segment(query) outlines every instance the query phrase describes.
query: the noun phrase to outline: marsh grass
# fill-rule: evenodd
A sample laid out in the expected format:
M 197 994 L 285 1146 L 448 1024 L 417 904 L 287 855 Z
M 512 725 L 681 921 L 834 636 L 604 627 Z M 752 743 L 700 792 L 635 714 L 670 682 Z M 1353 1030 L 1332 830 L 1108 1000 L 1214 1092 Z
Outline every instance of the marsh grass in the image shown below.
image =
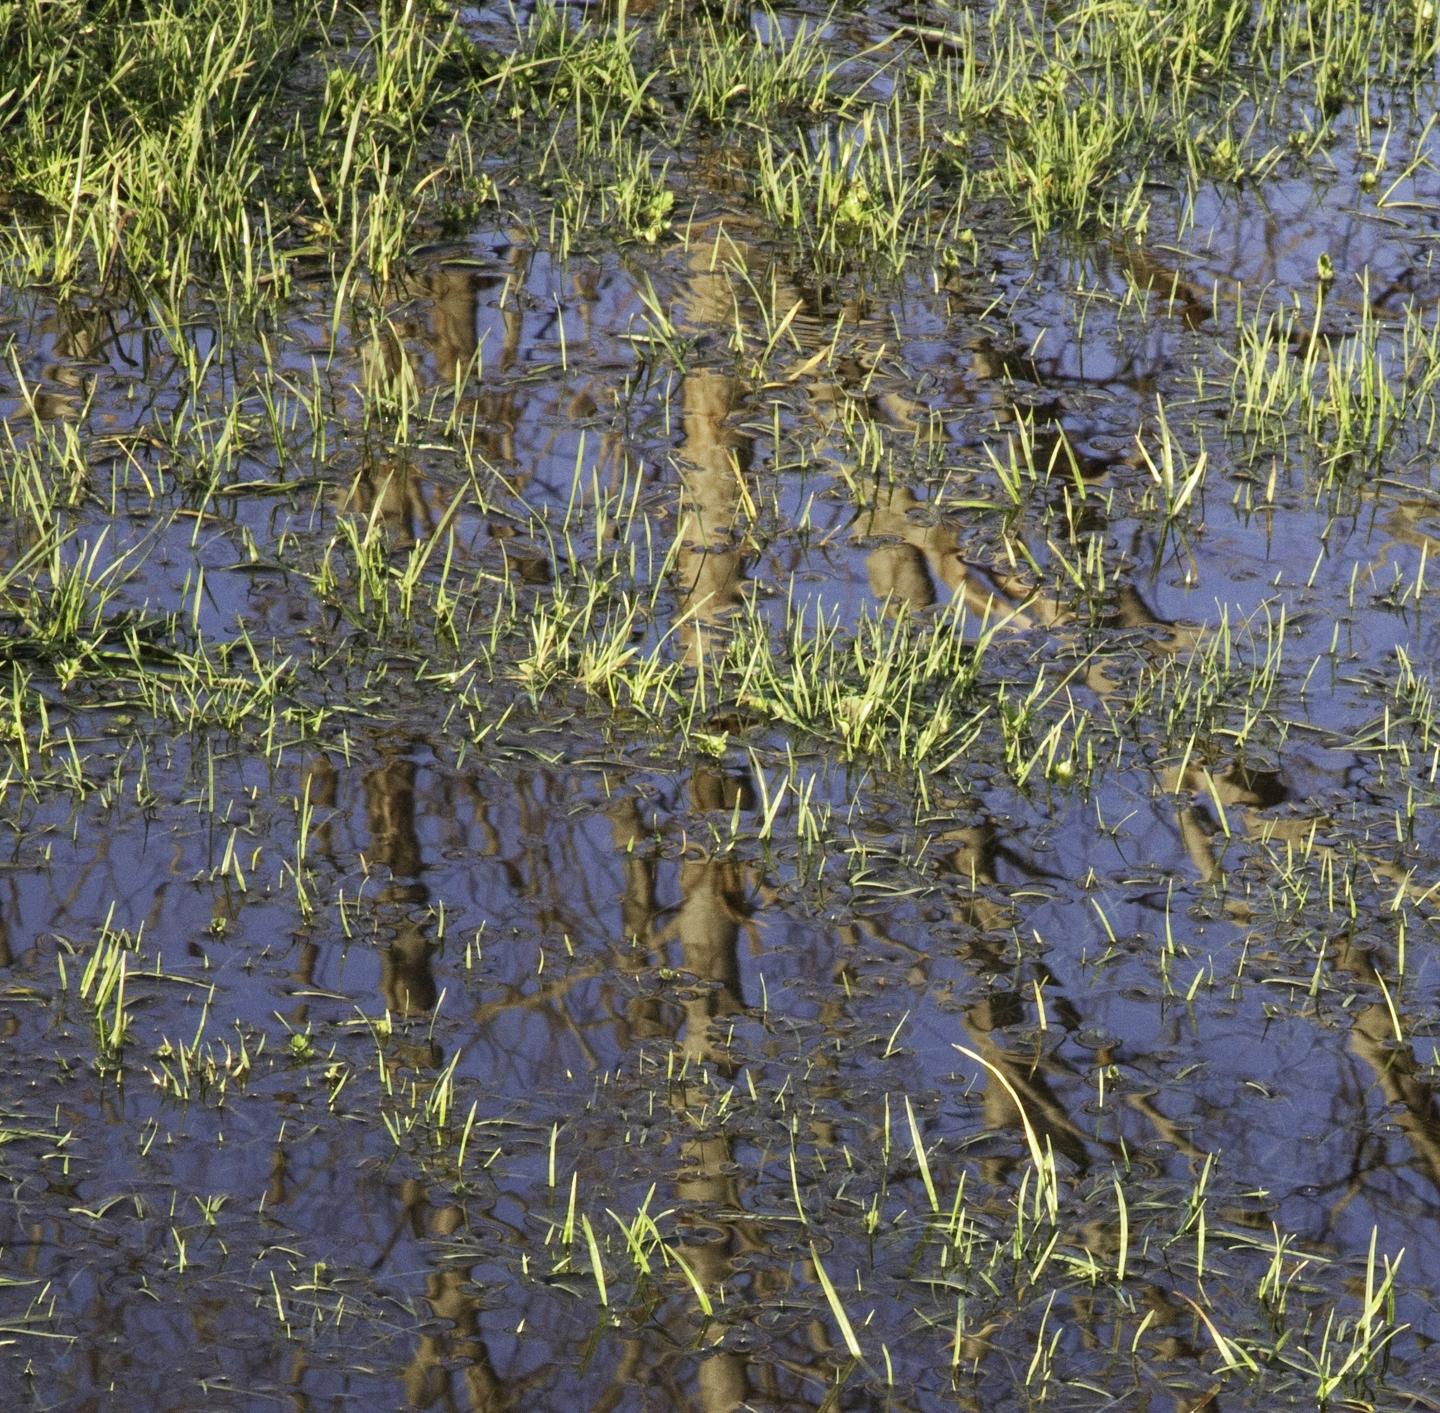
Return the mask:
M 384 3 L 373 16 L 333 4 L 220 6 L 134 8 L 118 0 L 112 4 L 57 3 L 9 7 L 0 91 L 6 92 L 4 173 L 20 218 L 6 227 L 5 265 L 26 281 L 64 292 L 100 287 L 122 289 L 142 298 L 159 291 L 171 308 L 181 307 L 192 280 L 203 280 L 242 308 L 288 289 L 290 262 L 319 252 L 343 265 L 356 260 L 384 279 L 403 255 L 418 212 L 437 201 L 445 165 L 418 170 L 422 141 L 439 111 L 452 112 L 467 58 L 454 19 L 442 23 L 412 3 Z

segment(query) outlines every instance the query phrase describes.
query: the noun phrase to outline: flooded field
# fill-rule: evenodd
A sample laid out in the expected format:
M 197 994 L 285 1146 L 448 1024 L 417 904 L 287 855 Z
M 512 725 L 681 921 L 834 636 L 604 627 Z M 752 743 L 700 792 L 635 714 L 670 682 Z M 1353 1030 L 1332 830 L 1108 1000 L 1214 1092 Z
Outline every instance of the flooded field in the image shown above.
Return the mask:
M 1429 0 L 1025 3 L 518 7 L 207 0 L 23 0 L 0 8 L 0 1391 L 9 1408 L 1440 1410 L 1440 722 L 1435 699 L 1440 530 L 1440 28 Z

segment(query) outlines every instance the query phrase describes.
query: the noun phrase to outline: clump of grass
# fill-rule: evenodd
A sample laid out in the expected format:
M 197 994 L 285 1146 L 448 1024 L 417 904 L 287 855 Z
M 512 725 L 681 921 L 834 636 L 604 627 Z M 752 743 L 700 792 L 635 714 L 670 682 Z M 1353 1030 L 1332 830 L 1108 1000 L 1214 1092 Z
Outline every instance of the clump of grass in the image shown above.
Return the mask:
M 1250 456 L 1257 457 L 1298 432 L 1319 456 L 1323 483 L 1338 484 L 1352 468 L 1371 475 L 1401 450 L 1426 440 L 1437 419 L 1436 387 L 1440 380 L 1440 327 L 1411 299 L 1398 319 L 1381 319 L 1375 315 L 1367 286 L 1362 285 L 1360 314 L 1342 335 L 1326 330 L 1330 306 L 1323 281 L 1317 288 L 1308 315 L 1296 304 L 1267 311 L 1259 307 L 1247 317 L 1237 302 L 1231 421 L 1249 440 Z
M 453 17 L 444 25 L 410 0 L 385 0 L 352 34 L 323 3 L 279 7 L 267 0 L 247 0 L 240 13 L 213 0 L 183 8 L 158 0 L 136 7 L 125 0 L 61 3 L 12 7 L 4 20 L 8 41 L 0 46 L 0 133 L 5 134 L 3 174 L 17 211 L 4 225 L 0 261 L 15 276 L 65 292 L 83 287 L 115 287 L 163 295 L 170 308 L 179 308 L 192 281 L 212 278 L 231 300 L 247 305 L 288 288 L 290 259 L 319 249 L 387 276 L 400 261 L 417 214 L 443 185 L 417 172 L 426 127 L 439 111 L 454 112 L 458 80 L 474 67 Z M 316 111 L 302 115 L 292 94 L 309 90 Z
M 916 224 L 928 213 L 930 189 L 934 181 L 933 159 L 923 145 L 917 152 L 901 134 L 902 103 L 896 98 L 887 111 L 870 108 L 854 123 L 824 128 L 794 145 L 763 139 L 758 143 L 757 189 L 765 210 L 772 219 L 795 230 L 815 259 L 832 269 L 849 258 L 876 260 L 897 271 L 907 262 L 925 228 Z
M 842 633 L 838 615 L 826 613 L 820 605 L 789 604 L 777 647 L 762 620 L 754 616 L 740 622 L 721 668 L 717 692 L 733 683 L 734 698 L 742 707 L 836 743 L 847 757 L 873 757 L 889 765 L 940 771 L 954 763 L 974 741 L 987 708 L 975 699 L 986 650 L 999 625 L 984 622 L 971 631 L 963 605 L 958 603 L 927 623 L 915 623 L 904 610 L 891 615 L 866 613 L 851 634 Z

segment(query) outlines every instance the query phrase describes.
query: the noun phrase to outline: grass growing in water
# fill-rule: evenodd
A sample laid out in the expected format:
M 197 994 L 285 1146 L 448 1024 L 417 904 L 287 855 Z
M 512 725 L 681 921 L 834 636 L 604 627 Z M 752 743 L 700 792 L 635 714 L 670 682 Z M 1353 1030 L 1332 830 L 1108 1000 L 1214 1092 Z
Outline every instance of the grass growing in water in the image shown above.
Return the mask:
M 0 798 L 6 803 L 0 1123 L 9 1189 L 5 1378 L 50 1404 L 155 1385 L 124 1353 L 143 1337 L 172 1397 L 355 1397 L 384 1406 L 571 1400 L 613 1404 L 1093 1406 L 1098 1397 L 1305 1407 L 1419 1406 L 1438 1325 L 1432 1186 L 1436 738 L 1428 610 L 1436 291 L 1421 231 L 1435 211 L 1435 22 L 1425 5 L 986 5 L 907 17 L 683 7 L 228 6 L 63 0 L 0 10 L 0 534 Z

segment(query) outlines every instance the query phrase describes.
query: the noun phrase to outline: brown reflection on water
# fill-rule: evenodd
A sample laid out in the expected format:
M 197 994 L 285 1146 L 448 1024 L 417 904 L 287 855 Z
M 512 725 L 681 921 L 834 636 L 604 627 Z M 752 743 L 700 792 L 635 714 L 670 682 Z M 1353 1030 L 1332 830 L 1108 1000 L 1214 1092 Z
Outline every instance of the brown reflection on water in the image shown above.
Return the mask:
M 1256 847 L 1291 851 L 1309 878 L 1333 878 L 1362 864 L 1393 898 L 1435 915 L 1435 887 L 1425 886 L 1393 858 L 1358 853 L 1352 848 L 1316 842 L 1316 830 L 1334 828 L 1329 820 L 1308 812 L 1281 818 L 1272 811 L 1293 795 L 1280 771 L 1263 771 L 1236 763 L 1212 772 L 1197 763 L 1164 773 L 1163 788 L 1176 797 L 1176 813 L 1185 849 L 1201 882 L 1223 887 L 1227 879 L 1224 862 L 1230 839 L 1211 811 L 1216 800 L 1224 807 L 1231 835 L 1238 832 Z M 1381 1190 L 1380 1177 L 1396 1168 L 1383 1145 L 1374 1143 L 1374 1121 L 1363 1111 L 1378 1108 L 1393 1122 L 1411 1153 L 1410 1169 L 1422 1178 L 1432 1197 L 1440 1194 L 1440 1100 L 1410 1042 L 1404 1040 L 1403 1003 L 1381 993 L 1376 999 L 1347 1006 L 1349 1051 L 1366 1065 L 1378 1096 L 1367 1096 L 1361 1088 L 1339 1087 L 1329 1132 L 1354 1134 L 1355 1150 L 1331 1201 L 1331 1220 L 1362 1196 L 1372 1211 L 1390 1210 L 1401 1231 L 1411 1217 L 1406 1196 Z M 1343 991 L 1377 996 L 1381 976 L 1393 979 L 1399 975 L 1398 956 L 1373 938 L 1361 942 L 1352 928 L 1328 940 L 1323 954 L 1326 972 L 1342 980 Z M 1265 922 L 1247 900 L 1226 891 L 1223 907 L 1236 924 L 1260 926 L 1264 942 Z
M 1429 1188 L 1425 1196 L 1411 1193 L 1411 1201 L 1432 1204 L 1440 1194 L 1440 1105 L 1433 1082 L 1425 1078 L 1413 1044 L 1402 1039 L 1405 1030 L 1403 1000 L 1394 1014 L 1384 998 L 1350 1007 L 1349 1050 L 1369 1068 L 1379 1095 L 1379 1106 L 1398 1129 L 1412 1155 L 1411 1167 Z M 1337 1192 L 1331 1209 L 1334 1214 L 1364 1192 L 1375 1206 L 1382 1201 L 1370 1190 L 1378 1173 L 1392 1169 L 1382 1145 L 1373 1145 L 1372 1125 L 1358 1119 L 1345 1124 L 1344 1131 L 1355 1134 L 1356 1150 L 1342 1190 Z M 1349 936 L 1337 939 L 1332 949 L 1333 965 L 1355 979 L 1368 992 L 1378 989 L 1378 976 L 1398 974 L 1395 958 L 1380 955 L 1377 946 L 1361 944 Z M 1402 1206 L 1393 1213 L 1402 1231 L 1414 1213 Z
M 1093 1070 L 1111 1064 L 1113 1053 L 1101 1046 L 1084 1071 L 1036 1034 L 1034 1048 L 1027 1050 L 1003 1039 L 1023 1025 L 1030 1000 L 1021 990 L 1022 963 L 1015 953 L 1016 908 L 997 868 L 1001 860 L 1032 875 L 1037 884 L 1054 883 L 1023 856 L 1000 845 L 991 821 L 947 829 L 938 839 L 946 846 L 941 867 L 969 889 L 952 907 L 952 918 L 969 940 L 964 965 L 980 984 L 978 997 L 964 1008 L 965 1043 L 1008 1082 L 1008 1089 L 988 1069 L 975 1076 L 981 1095 L 981 1133 L 1013 1135 L 1001 1152 L 984 1147 L 974 1165 L 992 1191 L 1006 1191 L 1027 1165 L 1021 1110 L 1044 1148 L 1054 1153 L 1062 1168 L 1083 1174 L 1109 1165 L 1119 1170 L 1130 1161 L 1124 1144 L 1083 1125 L 1081 1106 L 1094 1091 Z M 1190 1310 L 1175 1300 L 1165 1285 L 1131 1278 L 1158 1319 L 1146 1346 L 1170 1368 L 1196 1363 L 1204 1353 Z M 1029 962 L 1027 980 L 1041 989 L 1050 1022 L 1073 1034 L 1081 1028 L 1084 1015 L 1043 960 Z M 1166 1143 L 1198 1165 L 1206 1157 L 1146 1095 L 1127 1095 L 1126 1104 Z M 1076 1291 L 1066 1313 L 1086 1350 L 1102 1352 L 1109 1313 L 1081 1289 Z M 1117 1259 L 1120 1233 L 1113 1219 L 1099 1214 L 1074 1224 L 1086 1250 L 1103 1263 Z M 961 1366 L 992 1367 L 997 1350 L 991 1339 L 1009 1326 L 1007 1320 L 996 1320 L 963 1334 L 957 1352 Z M 1156 1395 L 1173 1397 L 1176 1409 L 1219 1408 L 1212 1391 L 1203 1399 L 1156 1387 Z M 994 1405 L 983 1391 L 961 1405 L 978 1411 Z M 1101 1312 L 1093 1323 L 1085 1315 L 1092 1306 Z M 960 1068 L 971 1062 L 958 1056 Z
M 993 823 L 988 821 L 951 828 L 936 837 L 949 850 L 941 855 L 941 869 L 965 885 L 966 893 L 953 895 L 951 915 L 961 934 L 971 937 L 964 953 L 964 965 L 982 989 L 978 998 L 964 1009 L 968 1045 L 1008 1080 L 1042 1142 L 1081 1174 L 1101 1163 L 1128 1161 L 1118 1140 L 1105 1140 L 1082 1120 L 1083 1106 L 1095 1095 L 1095 1073 L 1115 1058 L 1108 1046 L 1096 1050 L 1083 1069 L 1063 1058 L 1037 1029 L 1031 1049 L 1005 1044 L 1004 1036 L 1037 1019 L 1033 989 L 1039 988 L 1050 1024 L 1073 1036 L 1085 1026 L 1085 1014 L 1043 959 L 1022 963 L 1015 950 L 1018 919 L 1010 888 L 998 877 L 1000 861 L 1028 875 L 1038 887 L 1053 886 L 1058 880 L 1038 869 L 1023 853 L 1000 845 Z M 1124 1102 L 1161 1143 L 1196 1163 L 1206 1157 L 1184 1129 L 1143 1093 L 1125 1095 Z M 975 1079 L 982 1093 L 985 1131 L 1019 1133 L 1023 1127 L 1014 1099 L 987 1071 Z M 998 1187 L 1025 1164 L 1018 1143 L 1009 1155 L 981 1159 L 981 1171 Z M 1087 1244 L 1094 1252 L 1114 1252 L 1116 1233 L 1106 1223 L 1086 1224 Z M 1000 985 L 1000 978 L 1015 978 L 1009 986 Z
M 1137 288 L 1148 292 L 1171 313 L 1176 314 L 1187 329 L 1198 330 L 1214 315 L 1214 292 L 1181 273 L 1178 261 L 1164 260 L 1156 250 L 1121 236 L 1113 236 L 1108 243 L 1107 251 L 1111 259 L 1124 271 Z
M 481 1026 L 509 1009 L 567 1007 L 566 992 L 598 979 L 604 999 L 615 995 L 604 979 L 616 971 L 641 980 L 667 955 L 685 974 L 672 993 L 628 989 L 609 1014 L 591 998 L 585 1016 L 565 1018 L 576 1038 L 590 1025 L 611 1025 L 622 1053 L 652 1041 L 670 1042 L 688 1066 L 734 1079 L 741 1073 L 717 1037 L 725 1019 L 745 1010 L 740 945 L 758 946 L 751 901 L 761 891 L 755 869 L 693 848 L 675 868 L 680 901 L 668 907 L 658 897 L 659 851 L 640 796 L 621 795 L 611 810 L 612 841 L 620 875 L 621 947 L 597 963 L 475 1010 Z M 728 371 L 696 366 L 681 379 L 682 440 L 677 451 L 680 550 L 676 561 L 687 653 L 708 652 L 755 559 L 750 543 L 752 438 L 735 424 L 745 416 L 748 385 Z M 943 592 L 960 595 L 975 613 L 1016 610 L 1030 627 L 1059 628 L 1075 620 L 1072 606 L 1036 593 L 1022 571 L 968 564 L 961 534 L 922 519 L 926 507 L 909 489 L 897 486 L 883 495 L 863 533 L 883 540 L 866 557 L 875 596 L 927 609 Z M 421 1014 L 435 1004 L 429 929 L 411 914 L 428 899 L 416 819 L 415 766 L 402 752 L 386 756 L 364 776 L 367 860 L 389 871 L 379 901 L 397 911 L 379 985 L 386 1004 L 397 1015 Z M 1025 1019 L 1025 993 L 1017 982 L 989 988 L 964 1011 L 969 1043 L 1006 1078 L 1041 1135 L 1065 1161 L 1082 1171 L 1119 1152 L 1081 1127 L 1076 1102 L 1093 1091 L 1091 1077 L 1055 1054 L 1004 1047 L 1004 1037 Z M 673 1092 L 674 1195 L 702 1231 L 676 1244 L 706 1290 L 734 1286 L 739 1258 L 764 1244 L 752 1223 L 715 1217 L 745 1209 L 733 1139 L 692 1128 L 682 1085 Z M 467 1270 L 447 1267 L 426 1275 L 427 1299 L 447 1332 L 424 1334 L 404 1377 L 407 1396 L 423 1406 L 509 1407 L 516 1396 L 497 1380 L 480 1333 L 480 1311 Z M 1016 930 L 1016 909 L 996 874 L 1001 850 L 989 823 L 953 830 L 946 868 L 971 886 L 953 919 L 975 933 L 964 962 L 977 979 L 1019 975 L 1005 939 Z M 1352 1049 L 1372 1066 L 1387 1098 L 1411 1117 L 1400 1119 L 1432 1184 L 1436 1182 L 1435 1097 L 1409 1052 L 1397 1063 L 1383 1006 L 1353 1011 Z M 516 893 L 536 899 L 535 915 L 547 929 L 582 935 L 581 909 L 557 880 L 572 864 L 538 845 L 520 854 L 477 799 L 475 827 L 482 854 L 511 853 L 504 863 Z M 357 477 L 353 509 L 379 514 L 401 544 L 424 534 L 437 518 L 418 473 L 383 463 Z M 1284 794 L 1237 765 L 1206 774 L 1197 766 L 1165 783 L 1169 792 L 1216 796 L 1254 832 L 1275 823 L 1264 813 Z M 762 1378 L 741 1352 L 719 1349 L 695 1354 L 694 1384 L 669 1385 L 686 1406 L 733 1409 L 753 1397 Z M 628 1379 L 674 1356 L 694 1328 L 696 1311 L 656 1315 L 656 1329 L 623 1341 L 616 1375 L 596 1406 L 620 1405 Z M 438 369 L 460 369 L 466 319 L 474 329 L 476 289 L 467 276 L 434 297 L 454 306 L 432 313 L 430 339 Z M 699 259 L 689 281 L 683 323 L 690 331 L 721 333 L 733 319 L 732 288 Z M 689 781 L 692 808 L 703 812 L 753 808 L 753 786 L 739 773 L 696 769 Z M 1139 589 L 1126 583 L 1114 595 L 1113 623 L 1150 631 L 1157 646 L 1174 649 L 1194 640 L 1152 612 Z M 1214 826 L 1199 802 L 1179 806 L 1181 834 L 1193 863 L 1207 882 L 1222 877 Z M 976 1079 L 983 1089 L 981 1127 L 993 1133 L 1017 1134 L 1020 1116 L 1010 1095 L 986 1073 Z M 1079 1013 L 1046 966 L 1035 963 L 1030 974 L 1067 1030 L 1079 1028 Z M 1195 1149 L 1156 1110 L 1136 1103 L 1159 1137 L 1192 1154 Z M 796 1277 L 814 1285 L 815 1272 L 803 1258 L 766 1278 L 777 1293 Z M 1011 1179 L 1019 1162 L 989 1155 L 980 1161 L 988 1182 L 1000 1187 Z M 816 1321 L 798 1335 L 816 1356 L 832 1347 L 833 1335 Z M 1097 1227 L 1086 1242 L 1095 1253 L 1113 1252 L 1115 1236 Z M 439 1237 L 458 1218 L 442 1208 L 426 1224 Z M 1189 1323 L 1185 1308 L 1169 1306 L 1161 1323 Z M 988 1348 L 984 1330 L 970 1336 L 976 1358 Z M 1196 1353 L 1178 1339 L 1168 1361 Z
M 882 540 L 865 555 L 871 591 L 877 599 L 921 611 L 939 600 L 941 586 L 949 597 L 959 598 L 974 621 L 1003 619 L 1016 628 L 1057 630 L 1080 622 L 1078 607 L 1040 589 L 1020 565 L 1035 552 L 1020 536 L 1010 545 L 1009 562 L 976 563 L 972 546 L 956 527 L 933 519 L 933 508 L 902 484 L 882 489 L 872 510 L 856 526 L 856 537 L 862 541 Z M 1115 587 L 1105 608 L 1103 621 L 1109 628 L 1144 631 L 1148 646 L 1160 653 L 1177 653 L 1196 647 L 1202 636 L 1199 629 L 1158 616 L 1134 583 L 1122 582 Z M 1083 668 L 1082 681 L 1099 695 L 1108 696 L 1117 690 L 1101 663 L 1092 663 Z
M 499 1413 L 518 1406 L 533 1379 L 506 1380 L 497 1372 L 481 1327 L 482 1306 L 469 1267 L 445 1260 L 426 1273 L 424 1298 L 430 1312 L 430 1323 L 418 1338 L 413 1354 L 404 1367 L 401 1382 L 408 1409 L 467 1409 L 482 1413 Z M 443 1241 L 463 1231 L 467 1221 L 464 1209 L 454 1204 L 431 1206 L 421 1183 L 409 1181 L 403 1184 L 403 1208 L 415 1236 Z
M 363 784 L 369 840 L 365 856 L 367 865 L 384 869 L 386 877 L 377 894 L 378 907 L 392 915 L 390 941 L 381 953 L 380 991 L 389 1012 L 402 1017 L 428 1013 L 435 1007 L 438 990 L 431 964 L 435 949 L 431 923 L 420 921 L 416 911 L 429 903 L 429 892 L 421 877 L 426 868 L 417 828 L 416 795 L 416 765 L 402 746 L 389 749 L 379 764 L 365 773 Z
M 720 1076 L 726 1085 L 744 1085 L 742 1068 L 727 1048 L 725 1020 L 746 1011 L 740 948 L 760 949 L 750 898 L 764 895 L 753 869 L 731 858 L 692 851 L 678 865 L 680 902 L 668 919 L 657 902 L 653 865 L 636 859 L 646 838 L 635 802 L 626 800 L 613 813 L 615 844 L 626 880 L 621 907 L 627 933 L 639 941 L 651 967 L 663 948 L 681 969 L 672 997 L 629 1010 L 629 1030 L 657 1039 L 666 1034 L 684 1061 L 683 1074 Z M 733 1137 L 699 1127 L 720 1093 L 713 1081 L 703 1084 L 677 1083 L 669 1089 L 677 1141 L 673 1191 L 682 1224 L 678 1249 L 705 1290 L 737 1292 L 748 1308 L 779 1310 L 798 1281 L 808 1302 L 820 1285 L 802 1233 L 784 1254 L 772 1250 L 765 1228 L 742 1217 L 748 1198 Z M 799 1320 L 768 1349 L 762 1363 L 752 1364 L 749 1354 L 728 1347 L 696 1351 L 693 1375 L 673 1392 L 682 1405 L 720 1413 L 760 1399 L 766 1407 L 812 1407 L 825 1393 L 835 1334 L 819 1317 Z M 701 767 L 690 778 L 691 805 L 697 810 L 724 813 L 755 808 L 755 789 L 746 772 Z M 806 1065 L 805 1090 L 814 1099 L 843 1105 L 846 1080 L 838 1050 L 817 1046 Z M 815 1024 L 822 1035 L 843 1029 L 845 1002 L 838 978 L 819 1003 Z M 817 1152 L 838 1154 L 840 1137 L 832 1120 L 812 1116 L 802 1136 Z M 693 1308 L 672 1335 L 682 1342 L 697 1316 Z M 686 1240 L 690 1225 L 700 1230 Z
M 339 507 L 342 512 L 358 515 L 367 523 L 378 523 L 386 532 L 388 545 L 396 550 L 405 550 L 432 534 L 444 511 L 440 490 L 427 482 L 409 461 L 400 457 L 371 458 L 367 456 L 347 490 L 341 495 Z
M 730 610 L 740 602 L 748 558 L 742 546 L 741 513 L 749 498 L 745 483 L 750 467 L 750 439 L 729 424 L 741 391 L 738 378 L 715 370 L 701 369 L 684 376 L 682 395 L 684 440 L 677 458 L 681 501 L 678 554 L 676 562 L 677 608 L 684 616 L 679 631 L 688 662 L 698 663 L 715 650 L 713 635 Z M 752 505 L 745 519 L 754 519 Z
M 1213 771 L 1201 762 L 1190 762 L 1183 770 L 1174 767 L 1161 773 L 1160 789 L 1175 799 L 1175 815 L 1181 843 L 1200 881 L 1208 885 L 1223 885 L 1226 877 L 1222 859 L 1226 841 L 1222 824 L 1211 812 L 1216 801 L 1226 810 L 1226 823 L 1234 810 L 1247 833 L 1267 838 L 1283 835 L 1298 842 L 1311 827 L 1309 820 L 1283 820 L 1261 813 L 1288 799 L 1289 791 L 1279 773 L 1260 771 L 1236 762 Z M 1249 923 L 1254 913 L 1246 899 L 1227 892 L 1223 904 L 1227 915 L 1239 924 Z
M 688 661 L 696 664 L 715 648 L 714 636 L 730 610 L 739 603 L 750 557 L 745 550 L 744 530 L 756 517 L 747 482 L 751 472 L 753 437 L 735 425 L 746 401 L 741 378 L 726 370 L 697 366 L 682 375 L 682 442 L 675 458 L 680 490 L 676 580 L 681 639 Z M 736 306 L 735 281 L 729 262 L 751 259 L 723 228 L 694 240 L 687 253 L 677 310 L 677 326 L 687 334 L 720 339 L 733 327 Z
M 379 930 L 390 935 L 379 951 L 379 993 L 386 1011 L 401 1018 L 431 1013 L 440 991 L 431 965 L 436 951 L 433 922 L 428 913 L 431 895 L 424 878 L 428 866 L 420 836 L 420 818 L 442 806 L 441 802 L 418 799 L 416 752 L 424 747 L 406 738 L 380 735 L 365 744 L 378 752 L 378 760 L 360 773 L 364 833 L 351 842 L 347 831 L 355 824 L 343 813 L 340 773 L 331 757 L 318 756 L 308 761 L 302 775 L 301 796 L 315 813 L 306 857 L 343 875 L 352 864 L 347 848 L 354 848 Z M 313 989 L 320 952 L 316 943 L 303 933 L 296 949 L 290 984 L 300 994 Z M 302 1001 L 286 1017 L 293 1027 L 303 1026 L 309 1009 Z
M 67 299 L 55 305 L 39 322 L 38 331 L 50 335 L 54 358 L 43 366 L 40 383 L 22 382 L 21 389 L 26 414 L 42 422 L 78 420 L 94 390 L 97 373 L 111 357 L 118 357 L 119 341 L 114 312 L 100 303 L 86 304 Z
M 427 272 L 420 284 L 428 302 L 426 342 L 431 350 L 437 375 L 444 382 L 453 384 L 467 375 L 473 366 L 477 349 L 479 300 L 477 273 L 469 269 L 441 266 Z
M 625 798 L 612 813 L 614 845 L 622 867 L 623 886 L 620 909 L 627 940 L 637 943 L 637 965 L 650 970 L 671 940 L 679 944 L 677 960 L 682 973 L 678 999 L 638 998 L 626 1008 L 625 1030 L 634 1038 L 668 1039 L 684 1058 L 686 1075 L 708 1070 L 735 1083 L 737 1069 L 719 1041 L 717 1022 L 745 1011 L 738 948 L 743 933 L 753 937 L 746 870 L 733 859 L 709 857 L 697 851 L 683 859 L 678 870 L 680 902 L 669 922 L 664 918 L 655 887 L 654 863 L 639 853 L 644 843 L 637 802 Z M 718 1220 L 716 1213 L 743 1211 L 732 1138 L 697 1131 L 690 1112 L 687 1083 L 670 1086 L 674 1128 L 679 1135 L 673 1189 L 682 1217 L 681 1238 L 675 1245 L 705 1291 L 720 1292 L 732 1278 L 737 1253 L 763 1247 L 748 1222 Z M 677 1393 L 687 1406 L 713 1413 L 735 1409 L 751 1396 L 746 1355 L 728 1349 L 698 1353 L 693 1386 Z M 754 787 L 746 774 L 701 767 L 691 776 L 691 799 L 700 810 L 754 808 Z M 684 1240 L 685 1225 L 698 1226 L 710 1235 Z M 713 1104 L 719 1091 L 712 1089 L 700 1096 L 699 1104 Z M 633 1342 L 628 1357 L 641 1358 L 640 1342 Z M 672 1336 L 681 1344 L 689 1338 L 679 1327 Z M 699 1318 L 698 1310 L 690 1310 L 685 1323 Z
M 539 391 L 513 376 L 523 367 L 526 335 L 526 292 L 535 252 L 519 238 L 505 246 L 497 259 L 480 267 L 439 262 L 378 293 L 387 300 L 391 315 L 357 317 L 349 333 L 360 385 L 371 407 L 397 414 L 420 396 L 453 389 L 460 399 L 456 409 L 472 451 L 494 465 L 515 465 L 517 430 L 525 416 L 524 397 Z M 392 467 L 369 467 L 370 501 L 373 505 Z M 493 319 L 494 336 L 481 340 L 481 313 Z M 429 369 L 421 366 L 428 354 Z
M 950 829 L 941 838 L 950 848 L 943 867 L 970 886 L 970 894 L 957 907 L 955 921 L 971 934 L 965 964 L 974 976 L 988 979 L 978 998 L 964 1009 L 969 1045 L 1008 1081 L 1039 1137 L 1079 1172 L 1090 1168 L 1093 1137 L 1078 1126 L 1060 1092 L 1084 1093 L 1089 1079 L 1052 1053 L 1042 1057 L 1038 1049 L 1029 1056 L 1003 1046 L 998 1033 L 1014 1030 L 1024 1020 L 1024 1000 L 1017 989 L 997 986 L 999 978 L 1017 973 L 1013 947 L 1014 915 L 1011 903 L 999 901 L 1000 884 L 997 874 L 998 845 L 992 825 L 987 823 Z M 988 1073 L 981 1075 L 983 1126 L 989 1132 L 1020 1132 L 1021 1115 L 1011 1094 Z M 1032 980 L 1043 989 L 1048 1007 L 1076 1028 L 1079 1015 L 1048 967 L 1037 961 Z M 1018 1145 L 1010 1154 L 982 1159 L 981 1167 L 990 1183 L 1000 1185 L 1020 1164 Z

